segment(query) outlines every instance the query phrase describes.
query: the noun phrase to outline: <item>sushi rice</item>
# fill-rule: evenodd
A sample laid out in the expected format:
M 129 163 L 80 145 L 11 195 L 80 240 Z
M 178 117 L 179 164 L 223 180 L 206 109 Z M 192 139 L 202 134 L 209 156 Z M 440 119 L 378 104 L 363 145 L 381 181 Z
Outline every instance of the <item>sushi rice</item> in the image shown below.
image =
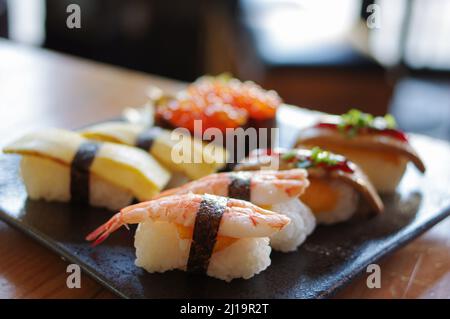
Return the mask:
M 348 220 L 354 215 L 357 209 L 360 196 L 356 190 L 350 186 L 340 181 L 335 180 L 329 182 L 329 186 L 338 194 L 338 199 L 333 209 L 329 211 L 316 211 L 315 214 L 316 219 L 319 224 L 332 224 Z
M 22 176 L 28 195 L 32 199 L 37 200 L 42 199 L 48 201 L 53 201 L 66 202 L 70 201 L 70 171 L 67 166 L 52 160 L 35 156 L 24 156 L 21 161 L 20 167 Z M 90 174 L 89 198 L 91 206 L 104 207 L 114 211 L 131 203 L 134 197 L 132 193 L 124 188 L 120 187 L 108 182 L 94 174 Z
M 298 198 L 294 198 L 294 199 L 273 205 L 269 208 L 273 211 L 280 213 L 290 218 L 291 221 L 285 228 L 271 236 L 270 240 L 270 244 L 274 250 L 285 252 L 295 251 L 306 239 L 313 231 L 316 225 L 316 218 L 309 208 L 301 202 Z
M 150 273 L 157 272 L 163 272 L 176 269 L 185 270 L 190 250 L 191 239 L 184 239 L 180 238 L 176 225 L 166 222 L 147 220 L 138 226 L 135 237 L 136 258 L 135 262 L 136 266 L 141 267 Z M 243 238 L 238 240 L 229 246 L 219 251 L 212 254 L 207 272 L 208 276 L 214 277 L 228 282 L 236 278 L 241 278 L 248 279 L 266 269 L 271 263 L 270 256 L 271 248 L 269 244 L 269 238 L 264 237 L 262 238 Z

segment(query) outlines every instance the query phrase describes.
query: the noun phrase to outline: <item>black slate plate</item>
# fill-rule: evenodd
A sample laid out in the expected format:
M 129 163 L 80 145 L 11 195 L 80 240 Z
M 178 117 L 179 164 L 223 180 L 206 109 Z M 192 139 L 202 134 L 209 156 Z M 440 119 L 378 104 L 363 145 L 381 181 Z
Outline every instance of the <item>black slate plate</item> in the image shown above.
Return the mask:
M 396 195 L 382 198 L 387 206 L 385 214 L 370 220 L 354 221 L 333 226 L 319 227 L 315 232 L 297 252 L 288 254 L 272 253 L 272 265 L 265 271 L 249 280 L 235 280 L 229 283 L 206 277 L 193 276 L 180 271 L 173 271 L 162 274 L 150 274 L 134 266 L 133 231 L 120 230 L 100 246 L 93 248 L 83 239 L 85 235 L 105 221 L 112 213 L 99 209 L 72 206 L 65 204 L 28 200 L 18 174 L 19 156 L 0 156 L 0 218 L 39 241 L 70 262 L 79 264 L 85 272 L 122 297 L 137 298 L 311 298 L 328 297 L 376 260 L 405 244 L 450 214 L 450 148 L 447 143 L 420 136 L 413 136 L 412 142 L 423 158 L 427 166 L 426 176 L 421 176 L 413 166 L 409 166 Z M 289 146 L 299 125 L 308 125 L 314 117 L 314 113 L 283 107 L 278 114 L 278 124 L 280 128 L 280 146 Z

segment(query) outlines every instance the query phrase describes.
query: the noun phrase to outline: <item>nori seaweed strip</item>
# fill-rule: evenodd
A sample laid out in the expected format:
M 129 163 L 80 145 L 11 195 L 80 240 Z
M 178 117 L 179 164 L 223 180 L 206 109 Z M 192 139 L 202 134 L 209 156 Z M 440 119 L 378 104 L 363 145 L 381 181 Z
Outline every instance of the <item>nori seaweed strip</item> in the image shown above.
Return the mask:
M 155 139 L 161 134 L 162 129 L 159 127 L 152 127 L 152 128 L 145 130 L 137 136 L 136 143 L 136 147 L 140 148 L 148 152 L 151 148 Z
M 205 194 L 198 210 L 196 217 L 191 245 L 187 265 L 187 271 L 192 273 L 201 274 L 206 274 L 216 241 L 221 219 L 224 212 L 227 206 L 227 198 Z
M 77 151 L 71 164 L 70 189 L 71 198 L 71 202 L 76 203 L 85 204 L 89 204 L 90 176 L 90 167 L 100 147 L 100 144 L 95 142 L 83 142 L 79 147 Z
M 250 192 L 251 176 L 251 172 L 234 172 L 230 174 L 231 182 L 228 187 L 228 197 L 243 200 L 250 201 Z

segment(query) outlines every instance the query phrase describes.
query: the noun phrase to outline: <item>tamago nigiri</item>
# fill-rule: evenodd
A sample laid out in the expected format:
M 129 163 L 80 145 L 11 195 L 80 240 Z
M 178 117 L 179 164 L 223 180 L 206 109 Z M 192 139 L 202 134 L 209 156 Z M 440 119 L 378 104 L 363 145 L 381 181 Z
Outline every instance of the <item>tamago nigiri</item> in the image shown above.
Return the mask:
M 27 134 L 4 148 L 4 152 L 22 155 L 20 167 L 22 178 L 25 184 L 28 195 L 31 199 L 41 199 L 52 201 L 72 202 L 104 207 L 115 210 L 130 204 L 135 197 L 141 201 L 150 199 L 164 187 L 170 178 L 170 173 L 146 152 L 129 146 L 110 143 L 101 143 L 89 141 L 77 133 L 59 129 L 46 129 L 33 133 Z
M 159 127 L 147 127 L 140 124 L 116 121 L 97 124 L 85 128 L 79 131 L 85 137 L 93 140 L 110 142 L 123 144 L 140 148 L 149 153 L 154 157 L 169 170 L 173 172 L 181 172 L 191 179 L 196 179 L 213 173 L 221 169 L 226 165 L 227 157 L 227 151 L 220 146 L 212 144 L 205 144 L 200 140 L 187 134 L 176 133 Z M 175 146 L 177 152 L 184 158 L 191 159 L 186 161 L 175 162 L 172 153 Z

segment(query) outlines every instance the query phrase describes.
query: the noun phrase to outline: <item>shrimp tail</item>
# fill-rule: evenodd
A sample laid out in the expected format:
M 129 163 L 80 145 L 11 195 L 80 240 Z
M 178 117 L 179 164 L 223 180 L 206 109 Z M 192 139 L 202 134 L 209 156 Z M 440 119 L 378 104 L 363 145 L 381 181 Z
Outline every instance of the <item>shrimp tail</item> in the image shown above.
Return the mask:
M 120 213 L 118 213 L 112 218 L 107 222 L 100 226 L 92 232 L 91 233 L 87 235 L 85 239 L 88 241 L 94 241 L 91 246 L 97 246 L 109 237 L 109 235 L 121 227 L 122 225 L 120 222 L 120 218 L 118 218 Z

